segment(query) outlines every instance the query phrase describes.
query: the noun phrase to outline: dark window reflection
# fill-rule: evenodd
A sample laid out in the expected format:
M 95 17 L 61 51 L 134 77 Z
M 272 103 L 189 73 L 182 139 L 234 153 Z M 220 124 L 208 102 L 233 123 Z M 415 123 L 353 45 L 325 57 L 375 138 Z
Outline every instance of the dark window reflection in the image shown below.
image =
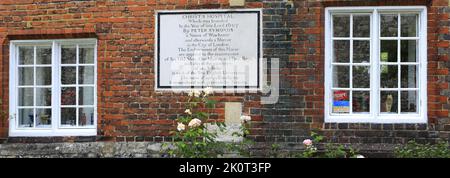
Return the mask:
M 381 91 L 380 111 L 383 113 L 397 113 L 398 109 L 398 91 Z
M 397 62 L 398 55 L 397 54 L 398 50 L 397 45 L 398 47 L 398 41 L 396 40 L 381 40 L 381 46 L 380 61 L 383 62 Z
M 353 112 L 370 112 L 370 92 L 368 91 L 354 91 L 352 97 L 352 102 Z
M 333 18 L 333 31 L 334 37 L 349 37 L 350 31 L 350 15 L 334 15 Z

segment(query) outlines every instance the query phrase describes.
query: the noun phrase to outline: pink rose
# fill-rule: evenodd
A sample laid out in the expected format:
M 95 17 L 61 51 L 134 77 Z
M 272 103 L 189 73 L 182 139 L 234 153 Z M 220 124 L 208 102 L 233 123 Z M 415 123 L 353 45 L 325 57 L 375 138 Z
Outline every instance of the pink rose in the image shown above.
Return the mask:
M 303 142 L 303 144 L 307 146 L 311 146 L 312 144 L 312 140 L 308 139 L 305 139 Z
M 200 122 L 202 121 L 196 118 L 193 119 L 188 123 L 189 128 L 190 127 L 196 127 L 200 126 L 202 122 Z

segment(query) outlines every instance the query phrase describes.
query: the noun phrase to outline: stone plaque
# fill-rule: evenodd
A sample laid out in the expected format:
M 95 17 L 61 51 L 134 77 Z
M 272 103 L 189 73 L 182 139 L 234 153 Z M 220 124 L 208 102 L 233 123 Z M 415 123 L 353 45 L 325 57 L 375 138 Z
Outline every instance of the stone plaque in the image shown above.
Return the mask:
M 262 71 L 261 66 L 261 41 L 262 11 L 259 9 L 234 10 L 200 10 L 178 11 L 160 11 L 156 12 L 156 40 L 155 61 L 156 77 L 155 84 L 157 90 L 174 90 L 179 89 L 184 90 L 195 88 L 211 87 L 215 89 L 230 89 L 259 90 L 261 86 Z

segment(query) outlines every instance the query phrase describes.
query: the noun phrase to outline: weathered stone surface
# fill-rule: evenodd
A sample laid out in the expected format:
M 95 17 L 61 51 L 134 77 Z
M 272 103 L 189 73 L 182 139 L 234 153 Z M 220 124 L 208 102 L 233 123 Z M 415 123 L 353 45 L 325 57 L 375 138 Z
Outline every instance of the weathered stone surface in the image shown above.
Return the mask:
M 162 143 L 150 142 L 87 142 L 85 143 L 16 143 L 0 144 L 0 158 L 157 158 L 166 157 L 164 153 L 160 151 L 162 147 Z M 290 143 L 275 143 L 280 146 L 278 151 L 271 150 L 272 145 L 269 143 L 256 143 L 251 146 L 250 157 L 273 157 L 275 153 L 279 157 L 292 157 L 294 153 L 298 153 L 306 148 L 302 144 Z M 366 157 L 392 157 L 394 148 L 401 145 L 399 144 L 382 144 L 378 143 L 368 144 L 360 144 L 342 144 L 347 148 L 352 148 Z M 227 158 L 244 157 L 237 153 L 227 153 L 220 157 Z M 219 139 L 229 141 L 233 139 L 230 137 L 223 137 Z M 318 149 L 323 149 L 325 145 L 317 145 Z M 234 137 L 235 141 L 243 138 Z
M 0 158 L 60 158 L 64 157 L 69 158 L 83 157 L 94 158 L 109 158 L 113 157 L 120 158 L 154 158 L 161 157 L 161 143 L 149 142 L 88 142 L 84 143 L 16 143 L 0 144 Z
M 227 124 L 225 128 L 222 130 L 216 125 L 211 124 L 207 124 L 206 126 L 209 132 L 213 133 L 217 133 L 217 137 L 216 139 L 217 141 L 230 142 L 239 142 L 243 140 L 243 137 L 241 136 L 237 136 L 236 134 L 242 135 L 241 124 L 239 123 L 234 123 L 230 124 Z
M 245 4 L 245 0 L 231 0 L 229 1 L 230 5 L 231 6 L 244 6 Z
M 239 102 L 226 102 L 225 105 L 225 123 L 228 124 L 233 124 L 240 123 L 240 118 L 242 111 L 242 104 Z

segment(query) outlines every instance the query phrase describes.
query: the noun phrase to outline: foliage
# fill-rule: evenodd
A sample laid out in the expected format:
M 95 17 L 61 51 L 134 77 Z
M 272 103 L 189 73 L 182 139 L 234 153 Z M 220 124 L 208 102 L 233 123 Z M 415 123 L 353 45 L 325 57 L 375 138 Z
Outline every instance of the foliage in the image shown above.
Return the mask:
M 405 145 L 400 147 L 396 147 L 394 151 L 394 156 L 398 158 L 450 158 L 450 154 L 449 143 L 445 141 L 440 141 L 437 143 L 433 145 L 429 143 L 425 144 L 421 144 L 417 143 L 413 140 L 411 140 Z
M 325 143 L 325 146 L 323 150 L 318 150 L 317 147 L 324 139 L 324 137 L 320 135 L 315 132 L 311 132 L 311 136 L 312 140 L 308 139 L 304 140 L 303 143 L 305 146 L 305 150 L 299 154 L 295 155 L 296 157 L 307 158 L 356 158 L 356 157 L 360 158 L 364 157 L 362 155 L 358 155 L 354 149 L 350 147 L 351 148 L 345 148 L 344 145 L 329 143 Z
M 328 143 L 327 145 L 326 143 L 326 148 L 323 157 L 328 158 L 355 158 L 359 155 L 357 155 L 355 150 L 352 148 L 351 147 L 347 149 L 342 145 L 337 145 Z
M 204 91 L 194 90 L 189 93 L 189 97 L 187 107 L 184 114 L 176 120 L 178 122 L 177 131 L 172 131 L 175 140 L 170 144 L 164 143 L 162 151 L 167 153 L 170 157 L 195 158 L 213 158 L 222 156 L 226 153 L 238 153 L 242 156 L 246 156 L 249 155 L 249 146 L 252 142 L 251 140 L 245 139 L 239 142 L 230 142 L 218 141 L 218 131 L 223 132 L 226 128 L 225 123 L 219 122 L 210 122 L 206 125 L 209 114 L 206 112 L 204 107 L 209 108 L 213 108 L 216 101 L 209 99 L 208 95 L 212 93 L 212 89 L 207 87 Z M 248 121 L 248 117 L 244 117 L 246 119 L 240 127 L 240 132 L 234 132 L 232 136 L 243 136 L 243 137 L 249 133 L 246 122 Z M 216 128 L 216 131 L 212 131 L 212 127 Z
M 311 139 L 305 139 L 303 142 L 305 149 L 299 152 L 289 154 L 288 157 L 301 158 L 364 158 L 364 156 L 357 154 L 356 150 L 350 147 L 346 148 L 344 145 L 329 143 L 323 143 L 324 137 L 320 135 L 315 132 L 311 132 Z M 276 143 L 271 144 L 271 149 L 269 153 L 270 157 L 275 158 L 281 157 L 283 156 L 280 151 L 280 145 Z M 318 145 L 324 145 L 323 149 L 318 149 Z
M 279 150 L 280 152 L 280 145 L 275 143 L 274 142 L 271 146 L 271 149 L 269 153 L 270 157 L 275 158 L 276 158 L 280 157 L 279 152 L 280 154 Z

